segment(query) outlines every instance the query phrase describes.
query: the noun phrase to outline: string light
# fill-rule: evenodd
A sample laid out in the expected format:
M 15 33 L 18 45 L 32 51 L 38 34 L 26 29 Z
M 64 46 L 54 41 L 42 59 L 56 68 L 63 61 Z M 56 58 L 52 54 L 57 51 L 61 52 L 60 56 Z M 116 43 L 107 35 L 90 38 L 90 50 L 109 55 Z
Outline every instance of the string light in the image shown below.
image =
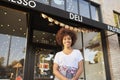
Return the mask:
M 90 32 L 97 32 L 97 29 L 90 29 L 82 27 L 76 28 L 78 27 L 71 26 L 63 23 L 52 18 L 42 13 L 41 16 L 45 19 L 46 19 L 50 22 L 60 26 L 61 27 L 63 27 L 71 30 L 77 32 L 81 32 L 85 33 Z
M 47 18 L 47 15 L 43 14 L 41 14 L 44 19 Z
M 51 22 L 55 21 L 51 18 L 49 17 L 48 17 L 48 21 Z
M 54 23 L 57 25 L 60 23 L 56 20 L 54 20 Z

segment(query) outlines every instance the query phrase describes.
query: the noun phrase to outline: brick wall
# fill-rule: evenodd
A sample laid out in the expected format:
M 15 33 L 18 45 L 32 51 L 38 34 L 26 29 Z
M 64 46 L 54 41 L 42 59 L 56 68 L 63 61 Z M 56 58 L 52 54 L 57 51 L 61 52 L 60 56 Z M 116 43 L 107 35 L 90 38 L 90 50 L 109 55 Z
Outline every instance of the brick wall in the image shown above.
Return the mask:
M 107 35 L 109 35 L 114 34 L 114 35 L 107 37 L 108 49 L 109 54 L 108 52 L 108 54 L 110 65 L 111 72 L 112 80 L 120 80 L 120 48 L 118 42 L 118 38 L 117 34 L 115 34 L 112 32 L 107 31 Z M 115 26 L 113 12 L 113 10 L 118 12 L 119 14 L 120 12 L 120 0 L 90 0 L 101 5 L 101 9 L 102 13 L 103 23 L 109 24 L 110 25 Z

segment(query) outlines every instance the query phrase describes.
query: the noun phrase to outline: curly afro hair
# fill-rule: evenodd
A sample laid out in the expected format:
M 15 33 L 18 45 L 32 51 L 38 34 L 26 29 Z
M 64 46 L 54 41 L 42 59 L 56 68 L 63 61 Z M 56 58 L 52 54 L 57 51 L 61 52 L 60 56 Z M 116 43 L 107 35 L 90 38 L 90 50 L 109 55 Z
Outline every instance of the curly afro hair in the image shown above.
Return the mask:
M 56 40 L 58 44 L 58 45 L 63 46 L 63 42 L 61 41 L 63 41 L 63 37 L 67 35 L 69 35 L 71 37 L 72 41 L 71 47 L 72 46 L 75 44 L 75 43 L 77 39 L 76 33 L 68 29 L 62 28 L 57 32 L 56 36 Z

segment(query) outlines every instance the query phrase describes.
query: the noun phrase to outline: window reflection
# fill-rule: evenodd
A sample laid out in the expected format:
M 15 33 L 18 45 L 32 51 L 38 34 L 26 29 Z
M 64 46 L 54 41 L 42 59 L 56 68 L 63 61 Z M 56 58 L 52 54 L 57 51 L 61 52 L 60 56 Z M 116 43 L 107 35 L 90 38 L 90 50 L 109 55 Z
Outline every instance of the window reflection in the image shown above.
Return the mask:
M 66 0 L 67 4 L 66 2 L 67 7 L 67 11 L 71 12 L 78 13 L 78 5 L 77 7 L 78 3 L 77 5 L 77 0 Z
M 7 7 L 0 6 L 0 19 L 1 17 L 0 22 L 0 79 L 6 80 L 4 79 L 10 80 L 14 80 L 18 78 L 23 78 L 23 72 L 24 62 L 24 58 L 26 53 L 25 49 L 26 51 L 26 31 L 27 29 L 26 20 L 27 22 L 26 17 L 26 13 L 21 11 L 12 9 Z M 12 18 L 12 22 L 11 20 Z
M 36 55 L 35 62 L 36 60 L 35 65 L 34 74 L 34 78 L 35 80 L 40 79 L 53 79 L 54 75 L 53 77 L 53 69 L 52 71 L 53 62 L 54 52 L 55 51 L 46 49 L 38 48 L 36 51 Z
M 10 78 L 15 80 L 15 78 L 19 77 L 17 76 L 23 77 L 23 70 L 24 62 L 25 50 L 26 44 L 25 46 L 26 40 L 27 39 L 20 37 L 12 36 L 8 35 L 0 34 L 0 46 L 1 44 L 0 49 L 0 79 L 10 79 Z
M 64 10 L 65 8 L 65 3 L 64 5 L 65 1 L 63 0 L 51 0 L 51 6 Z
M 10 37 L 11 36 L 0 34 L 0 67 L 8 66 L 7 65 L 7 58 L 9 46 L 9 43 L 10 39 L 9 41 Z
M 118 28 L 120 28 L 120 15 L 118 13 L 114 12 L 114 16 L 115 26 Z
M 84 39 L 85 49 L 84 54 L 85 60 L 85 64 L 86 78 L 88 80 L 97 80 L 95 79 L 100 80 L 106 80 L 105 74 L 105 70 L 104 61 L 102 48 L 101 41 L 101 37 L 100 33 L 96 32 L 92 32 L 88 33 L 84 33 L 83 37 Z
M 50 0 L 34 0 L 40 2 L 41 3 L 49 5 Z
M 98 21 L 99 20 L 98 17 L 98 11 L 96 7 L 92 5 L 90 7 L 91 11 L 91 15 L 92 19 Z
M 33 35 L 33 42 L 38 43 L 40 43 L 52 45 L 56 45 L 55 34 L 50 33 L 36 30 L 34 30 Z
M 79 0 L 79 6 L 80 8 L 79 12 L 80 10 L 80 15 L 84 16 L 85 17 L 90 18 L 89 3 L 87 1 L 83 0 Z

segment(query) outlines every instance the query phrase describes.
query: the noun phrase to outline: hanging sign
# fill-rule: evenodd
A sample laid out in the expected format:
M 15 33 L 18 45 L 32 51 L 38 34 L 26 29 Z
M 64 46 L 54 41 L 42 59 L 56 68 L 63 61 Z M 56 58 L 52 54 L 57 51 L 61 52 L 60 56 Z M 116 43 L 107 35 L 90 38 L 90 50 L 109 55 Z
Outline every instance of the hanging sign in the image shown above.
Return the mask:
M 76 15 L 78 14 L 69 13 L 69 18 L 72 20 L 79 21 L 77 22 L 82 22 L 83 20 L 82 16 Z
M 120 28 L 113 27 L 109 25 L 108 24 L 107 29 L 114 32 L 120 33 Z
M 36 2 L 33 0 L 7 0 L 13 3 L 19 4 L 20 5 L 27 6 L 33 8 L 37 7 L 36 6 Z

